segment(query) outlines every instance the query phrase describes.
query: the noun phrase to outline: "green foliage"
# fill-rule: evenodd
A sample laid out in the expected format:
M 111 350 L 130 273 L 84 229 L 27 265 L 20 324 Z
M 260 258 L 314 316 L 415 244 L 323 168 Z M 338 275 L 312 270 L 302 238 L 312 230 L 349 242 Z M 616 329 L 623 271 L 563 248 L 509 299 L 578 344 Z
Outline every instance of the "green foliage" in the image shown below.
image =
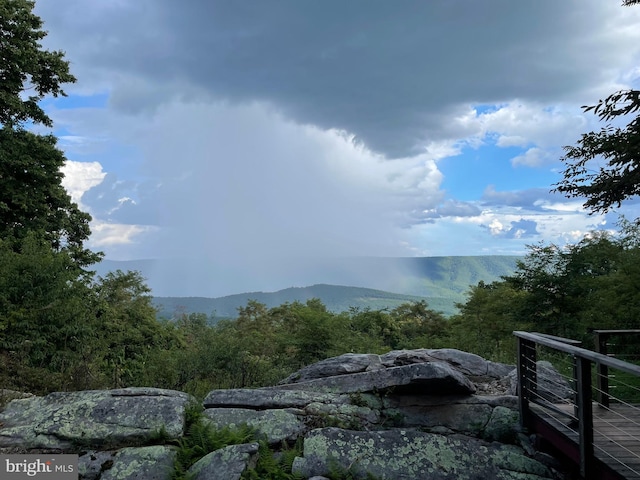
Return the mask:
M 4 385 L 27 389 L 33 392 L 43 392 L 55 387 L 61 389 L 68 388 L 72 382 L 71 376 L 81 385 L 85 385 L 91 372 L 86 361 L 91 355 L 91 339 L 96 335 L 90 326 L 91 316 L 91 305 L 85 298 L 91 294 L 88 286 L 77 276 L 73 260 L 65 252 L 53 252 L 47 243 L 36 235 L 29 234 L 22 243 L 18 252 L 13 241 L 0 239 L 0 355 L 4 361 L 0 363 L 0 378 Z
M 42 20 L 32 13 L 35 3 L 27 0 L 5 0 L 0 3 L 0 45 L 2 45 L 2 62 L 0 66 L 0 77 L 2 81 L 0 88 L 0 124 L 10 128 L 28 121 L 51 126 L 51 120 L 37 103 L 47 95 L 66 95 L 60 85 L 77 81 L 69 72 L 68 62 L 63 59 L 63 52 L 42 50 L 40 42 L 47 34 L 42 29 Z
M 460 314 L 451 319 L 450 326 L 452 345 L 461 350 L 471 352 L 496 361 L 512 362 L 515 357 L 515 340 L 511 334 L 513 330 L 522 329 L 527 329 L 526 320 L 518 315 L 518 306 L 523 300 L 523 294 L 506 282 L 494 282 L 490 284 L 480 282 L 477 286 L 471 287 L 467 302 L 463 304 L 459 304 Z
M 180 480 L 188 478 L 187 472 L 190 467 L 207 454 L 226 446 L 239 444 L 250 443 L 254 438 L 253 430 L 246 426 L 242 426 L 237 429 L 228 429 L 230 428 L 217 429 L 202 418 L 200 420 L 192 424 L 188 429 L 185 436 L 178 441 L 178 448 L 176 454 L 176 458 L 171 476 L 171 480 Z
M 16 131 L 4 127 L 0 131 L 0 238 L 11 241 L 15 250 L 19 250 L 22 240 L 28 235 L 37 234 L 50 243 L 52 250 L 68 252 L 80 267 L 85 267 L 99 260 L 101 256 L 83 248 L 83 243 L 90 235 L 89 223 L 91 219 L 90 215 L 79 210 L 78 206 L 72 202 L 61 182 L 63 177 L 60 169 L 64 164 L 65 158 L 62 152 L 56 148 L 56 139 L 52 136 L 41 136 L 22 130 Z
M 556 185 L 556 190 L 570 197 L 586 197 L 584 207 L 592 212 L 607 213 L 612 207 L 619 207 L 623 201 L 640 193 L 640 116 L 635 113 L 640 110 L 640 90 L 618 91 L 595 105 L 582 107 L 585 112 L 591 111 L 602 120 L 607 122 L 627 115 L 636 114 L 629 122 L 624 128 L 614 127 L 609 124 L 599 131 L 583 134 L 577 145 L 564 147 L 566 155 L 561 159 L 566 165 L 563 180 Z M 607 165 L 594 168 L 593 160 L 605 160 Z
M 471 288 L 467 302 L 459 306 L 461 314 L 451 319 L 452 344 L 463 350 L 470 351 L 491 359 L 514 362 L 516 345 L 509 333 L 514 330 L 531 330 L 581 340 L 586 347 L 592 346 L 593 337 L 590 333 L 593 329 L 638 329 L 640 314 L 640 259 L 639 228 L 637 224 L 621 221 L 621 235 L 615 236 L 602 232 L 593 232 L 575 245 L 560 247 L 554 244 L 529 246 L 529 253 L 520 261 L 514 274 L 489 285 L 481 283 Z
M 255 431 L 248 426 L 244 425 L 234 429 L 226 428 L 219 429 L 212 426 L 203 415 L 201 406 L 197 401 L 188 405 L 185 413 L 186 435 L 177 442 L 177 452 L 173 470 L 171 476 L 172 480 L 180 480 L 188 478 L 188 469 L 199 460 L 209 453 L 228 446 L 256 442 Z M 242 479 L 254 479 L 295 480 L 301 478 L 292 474 L 291 469 L 294 458 L 302 454 L 302 440 L 297 441 L 291 448 L 284 442 L 277 456 L 265 440 L 259 440 L 258 460 L 255 467 L 246 469 L 242 475 Z
M 165 378 L 172 378 L 173 384 L 163 386 L 186 391 L 201 399 L 212 388 L 242 388 L 272 385 L 308 364 L 347 352 L 383 353 L 393 348 L 416 348 L 445 346 L 449 335 L 448 324 L 442 315 L 429 309 L 425 302 L 404 305 L 390 312 L 353 309 L 349 313 L 336 314 L 328 311 L 319 299 L 312 299 L 303 304 L 299 302 L 287 303 L 270 309 L 253 300 L 239 310 L 238 319 L 214 323 L 203 314 L 184 315 L 176 321 L 176 333 L 180 338 L 180 346 L 163 356 L 163 365 L 174 368 L 172 376 L 165 372 Z
M 283 444 L 280 451 L 276 454 L 269 446 L 267 442 L 263 441 L 259 442 L 258 460 L 255 467 L 246 469 L 240 477 L 244 480 L 302 480 L 304 477 L 292 473 L 292 466 L 294 458 L 302 455 L 302 440 L 299 440 L 293 447 Z
M 25 124 L 41 123 L 51 127 L 51 122 L 37 103 L 47 95 L 64 95 L 60 84 L 75 81 L 61 52 L 50 52 L 42 49 L 39 41 L 45 37 L 41 20 L 32 13 L 35 3 L 25 0 L 8 0 L 0 3 L 0 43 L 2 50 L 0 97 L 0 378 L 4 385 L 39 393 L 57 389 L 84 388 L 102 385 L 99 363 L 102 352 L 99 344 L 100 334 L 95 314 L 96 297 L 91 287 L 91 274 L 84 269 L 102 257 L 84 248 L 83 243 L 89 236 L 89 215 L 81 211 L 72 201 L 62 185 L 61 168 L 65 161 L 63 153 L 57 149 L 55 137 L 37 135 L 23 129 Z
M 96 299 L 96 319 L 103 333 L 99 342 L 99 348 L 104 353 L 102 359 L 102 371 L 108 374 L 110 388 L 116 388 L 145 383 L 147 366 L 150 359 L 157 360 L 157 353 L 165 350 L 176 344 L 176 338 L 156 320 L 156 311 L 151 302 L 150 291 L 138 272 L 126 272 L 117 271 L 99 279 L 92 288 Z

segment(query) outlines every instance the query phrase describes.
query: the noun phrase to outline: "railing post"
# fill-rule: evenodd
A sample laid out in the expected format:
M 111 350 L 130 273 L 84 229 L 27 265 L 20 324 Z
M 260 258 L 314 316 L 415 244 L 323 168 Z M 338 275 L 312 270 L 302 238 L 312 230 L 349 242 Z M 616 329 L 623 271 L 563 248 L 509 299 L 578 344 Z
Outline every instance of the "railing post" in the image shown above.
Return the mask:
M 522 338 L 518 338 L 518 361 L 517 366 L 518 372 L 518 392 L 519 410 L 522 429 L 529 429 L 531 425 L 531 414 L 529 406 L 529 401 L 537 390 L 536 359 L 536 347 L 534 342 Z
M 602 407 L 609 407 L 610 400 L 609 391 L 608 366 L 604 365 L 600 362 L 596 362 L 596 369 L 597 401 Z M 595 331 L 595 351 L 603 355 L 607 355 L 608 351 L 607 347 L 608 333 Z
M 591 480 L 594 470 L 593 423 L 592 400 L 591 364 L 589 360 L 577 356 L 576 361 L 577 398 L 579 429 L 580 471 L 583 478 Z

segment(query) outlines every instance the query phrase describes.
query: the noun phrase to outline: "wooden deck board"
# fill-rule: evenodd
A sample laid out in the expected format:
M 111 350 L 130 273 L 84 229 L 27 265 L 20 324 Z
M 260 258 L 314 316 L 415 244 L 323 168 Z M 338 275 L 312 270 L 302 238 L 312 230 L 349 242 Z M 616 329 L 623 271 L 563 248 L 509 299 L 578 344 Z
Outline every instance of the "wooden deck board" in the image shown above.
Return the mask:
M 594 445 L 596 457 L 627 479 L 640 480 L 640 410 L 637 406 L 612 404 L 608 409 L 602 408 L 594 403 L 593 410 L 594 434 Z M 578 440 L 577 425 L 568 417 L 552 410 L 545 409 L 538 405 L 531 405 L 534 413 L 549 423 L 577 444 Z M 573 414 L 573 405 L 561 404 L 554 407 L 568 414 Z

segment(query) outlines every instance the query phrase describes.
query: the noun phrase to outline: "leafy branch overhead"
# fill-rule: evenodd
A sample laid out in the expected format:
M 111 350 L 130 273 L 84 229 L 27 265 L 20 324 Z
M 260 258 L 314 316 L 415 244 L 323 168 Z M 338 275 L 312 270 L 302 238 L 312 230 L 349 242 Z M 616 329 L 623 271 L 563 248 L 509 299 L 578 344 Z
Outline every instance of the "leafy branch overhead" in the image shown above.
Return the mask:
M 48 33 L 42 30 L 42 20 L 32 12 L 35 2 L 24 0 L 3 0 L 0 4 L 0 123 L 5 127 L 19 127 L 24 123 L 30 121 L 52 127 L 52 121 L 38 104 L 46 95 L 65 96 L 60 84 L 73 83 L 77 80 L 69 71 L 69 63 L 65 61 L 63 52 L 43 50 L 40 42 Z
M 562 181 L 556 184 L 556 191 L 563 193 L 570 197 L 582 197 L 587 199 L 583 206 L 592 213 L 605 213 L 616 207 L 620 207 L 623 201 L 640 194 L 640 115 L 636 115 L 625 127 L 615 127 L 609 124 L 599 131 L 583 134 L 577 145 L 564 147 L 566 155 L 561 159 L 566 165 Z M 602 120 L 607 122 L 636 113 L 640 110 L 640 90 L 628 90 L 618 92 L 601 101 L 596 105 L 583 107 L 585 112 L 592 112 Z M 605 160 L 605 165 L 598 164 L 599 160 Z

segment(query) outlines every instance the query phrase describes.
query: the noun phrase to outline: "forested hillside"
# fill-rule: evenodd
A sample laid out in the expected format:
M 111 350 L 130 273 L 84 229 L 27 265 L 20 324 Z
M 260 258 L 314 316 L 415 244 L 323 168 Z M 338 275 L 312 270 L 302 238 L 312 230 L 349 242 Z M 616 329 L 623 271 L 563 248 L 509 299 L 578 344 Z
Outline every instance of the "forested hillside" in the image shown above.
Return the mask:
M 343 259 L 326 268 L 336 270 L 334 277 L 363 283 L 332 285 L 322 284 L 284 289 L 273 292 L 249 292 L 215 298 L 196 296 L 156 296 L 153 304 L 159 308 L 161 317 L 170 318 L 176 313 L 214 313 L 216 317 L 229 318 L 237 316 L 237 308 L 246 304 L 248 300 L 256 300 L 272 308 L 286 302 L 305 301 L 311 298 L 320 298 L 330 312 L 345 312 L 351 307 L 378 309 L 387 308 L 392 309 L 404 302 L 426 300 L 431 308 L 450 316 L 458 312 L 456 304 L 463 301 L 470 287 L 481 281 L 490 283 L 513 273 L 520 257 L 510 256 L 443 256 L 435 257 L 377 258 L 368 257 Z M 153 285 L 159 283 L 158 272 L 166 272 L 167 268 L 158 267 L 161 261 L 146 260 L 121 262 L 104 260 L 94 267 L 100 275 L 119 270 L 139 270 L 153 291 Z M 313 272 L 309 272 L 309 277 L 313 278 Z
M 433 308 L 438 309 L 438 302 L 422 297 L 397 294 L 371 289 L 331 285 L 315 285 L 307 287 L 294 287 L 270 293 L 262 292 L 252 292 L 217 298 L 189 297 L 154 297 L 153 302 L 158 310 L 159 318 L 174 318 L 183 314 L 198 313 L 209 314 L 216 319 L 229 318 L 236 318 L 238 314 L 238 309 L 245 306 L 250 301 L 256 301 L 270 308 L 286 303 L 299 302 L 303 303 L 312 299 L 320 299 L 329 311 L 336 313 L 344 312 L 353 308 L 377 310 L 386 309 L 392 309 L 404 303 L 411 302 L 427 301 Z M 455 307 L 446 303 L 443 307 Z

